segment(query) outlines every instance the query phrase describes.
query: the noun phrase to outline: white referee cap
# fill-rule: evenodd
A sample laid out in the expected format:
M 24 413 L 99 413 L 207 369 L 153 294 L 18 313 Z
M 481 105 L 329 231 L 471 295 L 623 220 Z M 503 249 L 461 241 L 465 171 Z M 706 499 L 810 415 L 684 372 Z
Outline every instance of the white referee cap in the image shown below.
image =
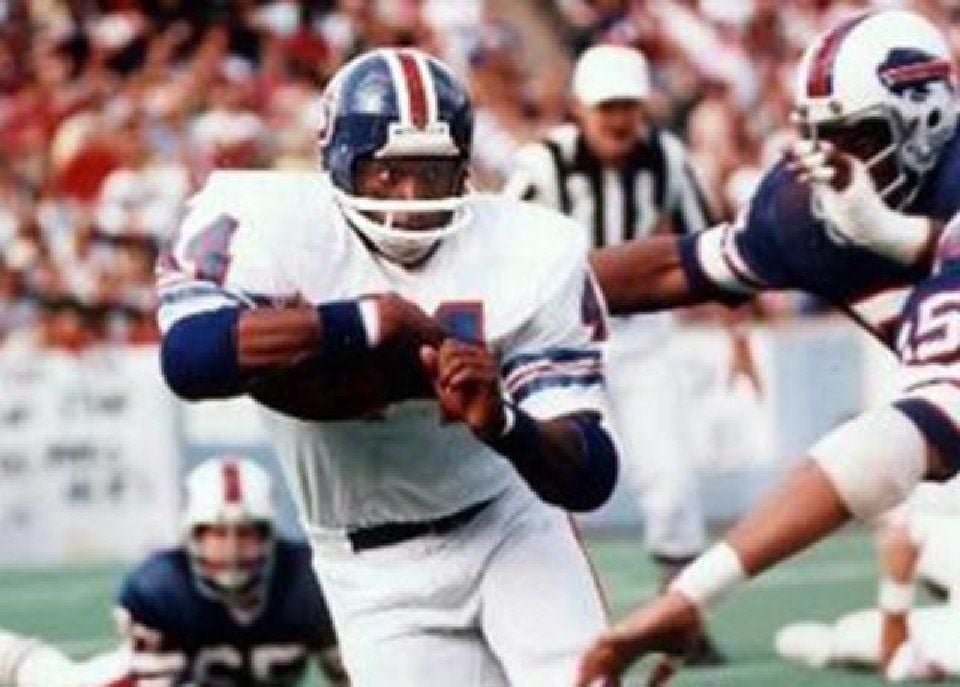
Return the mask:
M 646 58 L 637 50 L 626 47 L 610 45 L 600 45 L 592 47 L 583 53 L 575 65 L 572 83 L 573 96 L 586 106 L 590 107 L 612 100 L 645 100 L 650 92 L 650 79 Z

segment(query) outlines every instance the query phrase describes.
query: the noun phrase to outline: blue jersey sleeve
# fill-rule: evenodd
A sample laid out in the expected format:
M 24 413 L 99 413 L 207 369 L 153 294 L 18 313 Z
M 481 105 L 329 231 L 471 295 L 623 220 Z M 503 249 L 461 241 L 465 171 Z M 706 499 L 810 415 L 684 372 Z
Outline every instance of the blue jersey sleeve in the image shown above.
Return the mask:
M 801 231 L 816 223 L 809 210 L 809 193 L 797 184 L 782 166 L 776 166 L 765 176 L 749 205 L 734 223 L 720 225 L 682 239 L 680 246 L 681 265 L 689 284 L 694 291 L 711 299 L 736 303 L 747 299 L 754 294 L 766 290 L 791 288 L 796 286 L 786 255 L 782 239 L 784 232 Z
M 960 130 L 946 144 L 939 157 L 936 165 L 925 178 L 915 199 L 905 211 L 909 214 L 924 215 L 948 223 L 960 210 L 960 184 L 955 180 L 960 179 Z
M 181 576 L 174 560 L 175 556 L 174 552 L 164 552 L 153 555 L 128 575 L 121 586 L 117 599 L 117 604 L 126 614 L 135 638 L 146 636 L 154 636 L 153 649 L 169 649 L 176 645 L 175 639 L 178 634 L 174 619 L 176 600 L 169 598 L 168 589 L 178 584 Z

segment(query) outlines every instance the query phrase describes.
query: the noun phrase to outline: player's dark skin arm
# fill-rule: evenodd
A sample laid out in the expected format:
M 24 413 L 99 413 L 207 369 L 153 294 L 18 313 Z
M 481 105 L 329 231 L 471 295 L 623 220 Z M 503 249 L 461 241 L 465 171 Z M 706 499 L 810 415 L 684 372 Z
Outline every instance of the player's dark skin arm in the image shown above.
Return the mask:
M 736 553 L 748 578 L 754 576 L 822 539 L 849 521 L 852 516 L 824 470 L 814 460 L 806 460 L 729 531 L 725 538 Z M 577 687 L 589 687 L 597 680 L 621 674 L 630 664 L 645 653 L 662 651 L 678 652 L 685 638 L 701 627 L 703 619 L 697 607 L 681 593 L 672 591 L 628 616 L 595 642 L 582 659 Z M 953 470 L 935 450 L 928 448 L 926 479 L 945 479 L 953 475 Z
M 440 326 L 417 306 L 395 294 L 379 294 L 370 297 L 375 304 L 376 322 L 376 342 L 367 341 L 366 326 L 356 302 L 347 301 L 316 306 L 301 305 L 279 308 L 260 308 L 245 310 L 226 308 L 185 318 L 174 324 L 164 336 L 161 347 L 161 368 L 169 387 L 181 397 L 190 400 L 233 397 L 247 393 L 282 412 L 294 396 L 292 384 L 303 392 L 316 397 L 315 374 L 335 369 L 348 357 L 374 355 L 401 347 L 411 347 L 415 354 L 417 345 L 439 342 L 445 334 Z
M 318 351 L 324 342 L 324 324 L 317 309 L 308 305 L 288 308 L 264 308 L 245 311 L 240 315 L 237 328 L 237 358 L 241 369 L 245 371 L 260 371 L 287 367 L 301 362 Z M 378 343 L 387 344 L 406 337 L 424 342 L 440 342 L 445 335 L 441 327 L 414 304 L 395 294 L 370 296 L 376 304 L 379 324 Z
M 603 292 L 611 314 L 616 315 L 655 311 L 698 304 L 709 300 L 709 294 L 697 294 L 686 278 L 681 265 L 678 237 L 670 235 L 663 235 L 629 242 L 592 251 L 590 257 L 591 266 Z
M 493 355 L 483 346 L 448 339 L 439 347 L 423 347 L 421 357 L 427 374 L 433 381 L 444 420 L 465 423 L 476 437 L 505 457 L 538 496 L 546 502 L 571 510 L 584 511 L 599 507 L 610 496 L 616 479 L 617 463 L 616 453 L 605 431 L 600 428 L 598 415 L 588 411 L 539 421 L 515 409 L 512 430 L 507 431 L 507 409 L 500 393 L 499 366 Z
M 438 343 L 445 335 L 441 327 L 417 306 L 395 294 L 384 294 L 370 297 L 376 305 L 378 317 L 378 337 L 374 346 L 364 345 L 339 355 L 325 347 L 325 321 L 317 308 L 257 309 L 244 312 L 239 319 L 237 329 L 237 350 L 238 362 L 245 379 L 245 391 L 257 401 L 275 410 L 297 416 L 318 419 L 331 419 L 332 408 L 324 401 L 316 380 L 327 378 L 331 371 L 344 363 L 344 354 L 353 357 L 369 355 L 388 347 L 397 354 L 403 347 L 412 351 L 413 358 L 418 345 L 425 343 Z M 335 407 L 345 417 L 351 417 L 363 409 L 364 393 L 353 398 L 361 405 L 355 408 L 345 399 Z M 354 377 L 352 387 L 359 390 L 367 384 L 377 382 Z M 305 399 L 317 399 L 317 410 L 309 411 Z
M 237 328 L 237 357 L 240 368 L 245 372 L 263 371 L 293 365 L 317 351 L 322 339 L 320 319 L 317 310 L 308 306 L 278 309 L 256 309 L 243 312 L 239 318 Z
M 504 454 L 519 474 L 543 501 L 572 510 L 591 510 L 601 505 L 607 498 L 597 496 L 596 502 L 588 497 L 581 502 L 576 496 L 584 487 L 583 476 L 590 468 L 584 448 L 580 431 L 575 423 L 579 419 L 587 419 L 582 416 L 567 415 L 548 420 L 536 420 L 539 437 L 539 449 L 533 452 L 504 450 Z M 589 491 L 598 493 L 604 490 L 595 486 Z M 490 442 L 495 449 L 499 448 L 496 442 Z

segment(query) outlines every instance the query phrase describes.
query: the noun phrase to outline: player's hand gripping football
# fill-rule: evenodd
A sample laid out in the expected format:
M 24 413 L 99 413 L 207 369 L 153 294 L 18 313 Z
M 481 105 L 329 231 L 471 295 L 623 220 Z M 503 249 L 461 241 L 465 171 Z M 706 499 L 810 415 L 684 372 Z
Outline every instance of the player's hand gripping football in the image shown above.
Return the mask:
M 676 592 L 668 592 L 647 606 L 636 611 L 594 641 L 580 660 L 576 687 L 613 687 L 634 661 L 649 653 L 681 654 L 687 645 L 691 636 L 700 630 L 701 622 L 698 610 L 686 597 Z M 654 669 L 648 677 L 646 684 L 650 687 L 665 685 L 676 669 L 670 659 L 663 659 Z
M 377 304 L 378 322 L 375 346 L 398 344 L 412 344 L 418 347 L 422 345 L 439 346 L 448 334 L 437 321 L 426 313 L 416 304 L 395 293 L 384 293 L 368 296 Z
M 433 382 L 436 394 L 441 406 L 441 415 L 445 420 L 465 423 L 477 438 L 483 441 L 490 441 L 498 437 L 503 430 L 505 422 L 505 413 L 500 388 L 499 365 L 492 353 L 483 344 L 467 343 L 449 337 L 440 346 L 425 346 L 421 348 L 421 361 L 428 376 Z

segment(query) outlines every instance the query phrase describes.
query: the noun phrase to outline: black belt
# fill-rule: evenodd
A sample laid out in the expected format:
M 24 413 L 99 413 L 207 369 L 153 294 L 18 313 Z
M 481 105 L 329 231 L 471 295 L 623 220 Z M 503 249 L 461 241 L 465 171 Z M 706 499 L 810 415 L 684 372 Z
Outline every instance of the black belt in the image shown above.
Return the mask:
M 346 535 L 354 552 L 400 543 L 423 535 L 442 535 L 468 523 L 491 503 L 492 499 L 477 503 L 455 513 L 432 520 L 402 523 L 390 523 L 349 531 Z

